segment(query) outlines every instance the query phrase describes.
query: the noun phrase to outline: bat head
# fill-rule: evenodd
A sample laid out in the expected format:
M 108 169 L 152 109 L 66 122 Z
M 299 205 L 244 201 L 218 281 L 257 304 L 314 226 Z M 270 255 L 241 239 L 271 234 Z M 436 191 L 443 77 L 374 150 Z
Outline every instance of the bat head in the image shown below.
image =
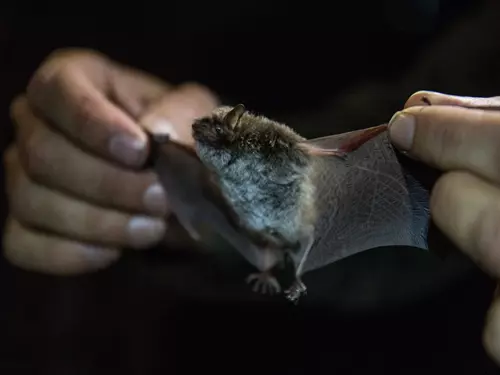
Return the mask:
M 219 107 L 209 116 L 198 119 L 192 124 L 192 133 L 199 156 L 205 164 L 221 168 L 235 158 L 254 158 L 259 159 L 261 164 L 263 161 L 270 162 L 277 159 L 282 163 L 293 164 L 296 168 L 305 167 L 309 164 L 310 156 L 308 149 L 301 146 L 305 139 L 300 136 L 289 127 L 267 118 L 249 113 L 241 103 L 233 107 Z
M 211 147 L 220 149 L 229 147 L 234 143 L 238 133 L 238 129 L 241 117 L 245 111 L 244 105 L 239 105 L 230 110 L 230 107 L 223 107 L 216 109 L 212 115 L 198 119 L 192 124 L 192 133 L 193 137 L 198 144 L 202 144 L 206 147 Z

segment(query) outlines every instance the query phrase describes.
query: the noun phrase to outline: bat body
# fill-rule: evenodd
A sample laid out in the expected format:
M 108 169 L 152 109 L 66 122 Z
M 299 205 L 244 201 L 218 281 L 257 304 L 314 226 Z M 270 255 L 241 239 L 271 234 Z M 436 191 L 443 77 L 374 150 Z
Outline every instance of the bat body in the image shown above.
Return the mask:
M 282 265 L 285 259 L 291 259 L 295 267 L 295 281 L 285 292 L 288 299 L 295 301 L 307 290 L 300 278 L 303 274 L 358 252 L 381 246 L 404 245 L 427 248 L 426 237 L 428 217 L 428 192 L 406 173 L 400 164 L 388 139 L 385 125 L 348 133 L 311 140 L 306 140 L 287 127 L 264 117 L 247 113 L 242 105 L 218 108 L 212 115 L 198 120 L 193 125 L 193 137 L 196 145 L 191 149 L 169 142 L 163 142 L 154 167 L 166 189 L 174 212 L 181 223 L 195 239 L 199 238 L 196 228 L 203 222 L 207 223 L 261 272 L 249 276 L 248 282 L 255 282 L 255 290 L 274 293 L 282 289 L 271 272 L 274 267 Z
M 233 218 L 236 225 L 258 248 L 262 254 L 276 254 L 275 262 L 269 264 L 261 273 L 250 275 L 248 282 L 255 282 L 255 289 L 263 291 L 279 292 L 281 288 L 270 272 L 273 267 L 283 262 L 285 256 L 289 256 L 293 259 L 311 246 L 314 234 L 314 223 L 316 219 L 315 188 L 311 178 L 314 172 L 313 156 L 304 146 L 304 139 L 287 127 L 264 117 L 249 114 L 241 104 L 233 108 L 227 107 L 218 108 L 212 115 L 195 121 L 193 125 L 193 136 L 197 153 L 203 163 L 210 170 L 214 183 L 220 190 L 222 195 L 234 213 Z
M 274 262 L 271 253 L 266 260 L 249 239 L 240 233 L 228 213 L 217 192 L 209 182 L 210 177 L 206 169 L 192 149 L 171 141 L 167 137 L 157 138 L 152 137 L 153 150 L 153 167 L 159 177 L 160 182 L 168 193 L 170 207 L 180 223 L 194 240 L 201 240 L 200 228 L 207 223 L 217 232 L 221 233 L 230 244 L 237 249 L 246 249 L 242 254 L 246 260 L 259 269 L 266 268 L 268 262 Z

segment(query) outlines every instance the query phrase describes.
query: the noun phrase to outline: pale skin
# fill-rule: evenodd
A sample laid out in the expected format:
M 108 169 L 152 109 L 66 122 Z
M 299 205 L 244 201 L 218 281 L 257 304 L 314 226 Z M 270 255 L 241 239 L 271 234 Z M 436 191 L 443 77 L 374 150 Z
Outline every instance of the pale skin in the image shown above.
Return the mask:
M 50 55 L 34 75 L 25 92 L 15 99 L 11 106 L 11 118 L 15 127 L 16 141 L 4 154 L 7 189 L 10 210 L 4 238 L 4 253 L 9 262 L 26 269 L 60 275 L 80 274 L 101 269 L 115 262 L 120 257 L 122 248 L 145 249 L 164 238 L 176 238 L 169 231 L 163 218 L 168 211 L 168 198 L 157 183 L 156 176 L 150 171 L 140 170 L 148 155 L 145 130 L 163 133 L 168 132 L 174 139 L 185 140 L 190 137 L 190 125 L 195 118 L 209 114 L 217 105 L 217 99 L 207 88 L 196 84 L 186 84 L 176 88 L 143 72 L 124 67 L 93 51 L 81 50 L 64 50 Z M 128 145 L 122 141 L 126 137 L 131 140 Z
M 164 133 L 181 142 L 191 143 L 190 126 L 194 119 L 209 114 L 218 104 L 216 96 L 206 88 L 197 84 L 187 84 L 175 87 L 145 73 L 122 66 L 90 50 L 66 50 L 50 55 L 34 75 L 26 91 L 12 102 L 11 115 L 15 128 L 16 140 L 3 155 L 10 212 L 4 235 L 4 255 L 12 264 L 28 270 L 59 275 L 82 274 L 104 268 L 114 263 L 120 257 L 122 248 L 144 249 L 156 244 L 163 238 L 175 240 L 176 233 L 169 231 L 163 218 L 168 211 L 168 195 L 157 185 L 155 176 L 151 172 L 138 170 L 147 158 L 145 130 Z M 410 156 L 441 169 L 445 172 L 433 189 L 431 197 L 431 214 L 437 225 L 463 251 L 495 278 L 500 276 L 500 98 L 465 98 L 427 92 L 418 92 L 409 98 L 404 109 L 391 120 L 389 131 L 395 146 L 407 151 Z M 500 294 L 494 299 L 487 317 L 484 333 L 485 348 L 492 357 L 500 363 Z M 401 114 L 416 121 L 412 137 L 401 131 L 397 122 Z M 499 108 L 486 111 L 464 107 L 493 105 Z M 428 107 L 421 101 L 424 95 L 433 105 Z M 123 141 L 123 135 L 133 140 L 128 146 Z

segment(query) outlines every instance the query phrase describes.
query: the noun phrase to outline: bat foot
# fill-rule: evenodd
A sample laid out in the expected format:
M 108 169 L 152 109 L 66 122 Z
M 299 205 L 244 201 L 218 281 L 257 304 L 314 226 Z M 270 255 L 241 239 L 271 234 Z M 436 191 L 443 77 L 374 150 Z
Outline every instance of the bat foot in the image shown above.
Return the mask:
M 266 272 L 256 273 L 252 274 L 247 277 L 246 282 L 249 284 L 254 283 L 252 290 L 257 293 L 275 295 L 273 294 L 278 294 L 281 292 L 281 288 L 276 278 L 269 273 L 270 272 L 264 271 Z
M 299 279 L 297 279 L 292 285 L 290 288 L 285 291 L 286 297 L 288 300 L 292 302 L 297 303 L 300 297 L 307 294 L 307 288 L 303 282 Z

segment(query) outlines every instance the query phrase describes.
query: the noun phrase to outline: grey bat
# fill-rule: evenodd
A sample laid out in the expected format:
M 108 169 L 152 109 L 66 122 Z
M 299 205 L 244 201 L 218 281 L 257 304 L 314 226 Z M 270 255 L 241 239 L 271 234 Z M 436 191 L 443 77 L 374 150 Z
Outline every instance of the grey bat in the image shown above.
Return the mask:
M 206 226 L 223 237 L 248 261 L 260 271 L 247 277 L 247 283 L 255 282 L 254 290 L 264 293 L 281 292 L 281 286 L 272 273 L 273 268 L 284 265 L 285 260 L 291 259 L 294 266 L 295 280 L 284 292 L 289 300 L 296 301 L 307 291 L 301 279 L 303 274 L 359 252 L 382 246 L 409 246 L 427 249 L 427 233 L 429 221 L 429 191 L 403 169 L 388 138 L 385 124 L 367 129 L 310 140 L 305 139 L 288 127 L 270 119 L 247 112 L 243 105 L 217 108 L 211 115 L 197 120 L 193 124 L 193 145 L 187 146 L 156 137 L 151 138 L 156 147 L 153 166 L 168 194 L 172 211 L 194 240 L 202 240 L 201 229 Z

